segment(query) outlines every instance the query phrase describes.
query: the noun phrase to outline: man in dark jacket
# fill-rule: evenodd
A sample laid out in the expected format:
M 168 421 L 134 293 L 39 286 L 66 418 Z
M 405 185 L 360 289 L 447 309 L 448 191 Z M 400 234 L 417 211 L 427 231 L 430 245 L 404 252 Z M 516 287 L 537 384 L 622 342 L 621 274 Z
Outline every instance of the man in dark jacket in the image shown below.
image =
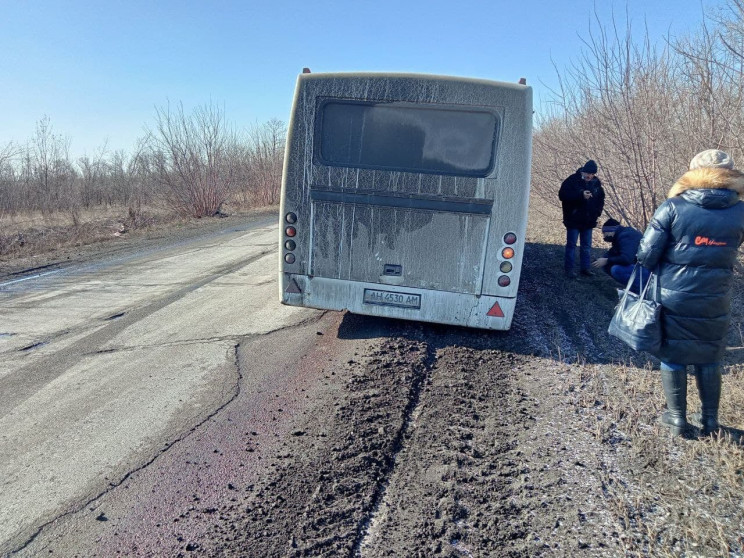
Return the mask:
M 593 267 L 602 269 L 625 288 L 635 267 L 637 251 L 643 234 L 635 228 L 621 226 L 617 220 L 610 218 L 602 226 L 603 239 L 611 244 L 611 248 L 602 256 L 592 263 Z M 649 274 L 642 266 L 638 266 L 637 278 L 630 289 L 638 294 L 640 285 L 644 284 Z
M 733 267 L 740 246 L 744 240 L 744 204 L 739 200 L 744 193 L 744 173 L 734 169 L 730 155 L 718 150 L 708 150 L 695 155 L 690 164 L 690 169 L 672 187 L 665 202 L 657 209 L 642 238 L 637 255 L 638 262 L 650 270 L 658 268 L 664 337 L 661 348 L 656 355 L 661 361 L 661 378 L 668 409 L 660 419 L 676 436 L 684 433 L 688 426 L 686 418 L 687 365 L 693 365 L 701 404 L 700 419 L 704 436 L 719 430 L 718 412 L 721 389 L 721 364 L 730 317 L 731 292 L 733 281 Z
M 577 277 L 574 270 L 575 260 L 575 252 L 578 240 L 580 244 L 580 270 L 583 275 L 592 275 L 590 268 L 590 262 L 592 238 L 592 230 L 597 224 L 597 220 L 603 211 L 605 194 L 600 181 L 596 176 L 597 170 L 597 165 L 593 160 L 589 160 L 574 173 L 563 181 L 559 191 L 559 198 L 562 203 L 563 217 L 563 222 L 567 230 L 564 264 L 565 273 L 570 278 Z

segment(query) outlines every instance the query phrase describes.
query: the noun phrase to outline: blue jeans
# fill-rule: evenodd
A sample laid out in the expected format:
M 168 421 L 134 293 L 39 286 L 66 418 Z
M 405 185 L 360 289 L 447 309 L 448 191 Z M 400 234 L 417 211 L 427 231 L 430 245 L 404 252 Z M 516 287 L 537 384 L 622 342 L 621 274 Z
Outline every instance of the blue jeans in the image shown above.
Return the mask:
M 686 372 L 687 366 L 685 365 L 662 361 L 660 363 L 660 369 L 673 372 Z M 710 364 L 706 364 L 694 365 L 694 369 L 696 373 L 700 372 L 707 369 L 713 369 L 717 368 L 721 364 L 717 363 L 712 363 Z
M 604 269 L 609 275 L 623 286 L 623 288 L 627 285 L 635 265 L 631 264 L 632 265 L 619 265 L 605 266 Z M 639 266 L 639 270 L 636 274 L 636 277 L 630 289 L 631 292 L 638 294 L 640 293 L 640 285 L 645 285 L 649 278 L 649 271 L 642 266 Z
M 591 258 L 592 233 L 593 229 L 577 229 L 567 228 L 566 243 L 564 265 L 565 271 L 569 272 L 573 271 L 575 263 L 575 251 L 578 240 L 580 243 L 580 266 L 581 270 L 590 270 Z

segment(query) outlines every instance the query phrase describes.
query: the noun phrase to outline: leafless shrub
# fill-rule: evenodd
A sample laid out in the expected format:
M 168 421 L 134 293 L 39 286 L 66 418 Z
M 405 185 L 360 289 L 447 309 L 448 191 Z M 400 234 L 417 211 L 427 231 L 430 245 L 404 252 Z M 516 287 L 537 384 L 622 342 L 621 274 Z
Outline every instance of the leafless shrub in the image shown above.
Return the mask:
M 78 166 L 80 170 L 80 202 L 83 208 L 89 208 L 96 205 L 104 205 L 106 198 L 105 191 L 103 187 L 104 179 L 107 173 L 107 164 L 105 160 L 106 150 L 104 145 L 98 151 L 92 159 L 88 155 L 78 158 Z
M 156 110 L 155 131 L 138 140 L 131 155 L 121 150 L 110 152 L 104 143 L 92 156 L 84 155 L 72 163 L 69 157 L 70 140 L 54 131 L 49 117 L 43 117 L 37 124 L 35 135 L 24 146 L 11 142 L 0 150 L 0 220 L 16 215 L 39 211 L 50 219 L 61 211 L 71 218 L 74 226 L 80 224 L 82 214 L 96 208 L 120 208 L 126 216 L 127 228 L 143 227 L 147 210 L 166 208 L 180 216 L 199 217 L 222 214 L 223 203 L 237 210 L 258 206 L 277 205 L 279 196 L 286 130 L 285 124 L 275 118 L 238 136 L 227 123 L 223 111 L 213 105 L 205 105 L 186 115 L 180 103 L 174 110 L 169 106 Z
M 167 204 L 174 210 L 182 215 L 201 217 L 214 215 L 228 198 L 236 183 L 238 175 L 238 162 L 235 157 L 237 141 L 235 133 L 228 127 L 223 110 L 212 104 L 197 107 L 190 116 L 185 113 L 180 103 L 174 110 L 169 106 L 156 109 L 156 127 L 149 137 L 149 166 L 152 178 L 162 187 Z
M 281 121 L 272 120 L 240 138 L 231 131 L 221 111 L 212 106 L 202 107 L 187 116 L 180 105 L 176 111 L 159 110 L 158 130 L 137 141 L 132 155 L 121 151 L 110 152 L 103 146 L 92 156 L 81 156 L 73 165 L 68 156 L 70 140 L 53 132 L 49 117 L 44 117 L 37 125 L 36 135 L 24 146 L 12 143 L 0 149 L 0 257 L 15 257 L 108 239 L 173 218 L 223 215 L 223 203 L 238 211 L 256 206 L 275 205 L 278 201 L 286 126 Z
M 675 141 L 673 128 L 664 125 L 672 102 L 670 95 L 674 75 L 667 51 L 659 54 L 648 41 L 640 46 L 634 45 L 630 25 L 621 34 L 613 19 L 609 31 L 600 24 L 591 33 L 582 59 L 574 65 L 567 77 L 569 83 L 562 82 L 560 96 L 556 100 L 560 117 L 554 116 L 543 124 L 535 138 L 538 168 L 544 166 L 543 161 L 552 161 L 537 174 L 551 176 L 554 197 L 556 179 L 568 175 L 587 159 L 592 158 L 599 162 L 607 195 L 606 208 L 607 212 L 639 227 L 644 226 L 663 195 L 661 185 L 667 185 L 671 175 L 667 153 Z M 540 183 L 546 191 L 549 187 L 547 179 Z M 549 159 L 541 156 L 547 151 L 551 151 Z
M 70 139 L 54 132 L 49 117 L 45 116 L 37 122 L 36 131 L 23 158 L 21 171 L 30 209 L 38 209 L 47 214 L 57 210 L 70 210 L 73 206 L 73 200 L 77 197 L 75 193 L 75 171 L 70 163 L 69 154 Z
M 287 129 L 284 123 L 277 119 L 273 119 L 259 127 L 254 127 L 249 134 L 248 153 L 248 179 L 251 186 L 251 195 L 254 205 L 261 206 L 278 205 L 280 194 L 285 141 Z
M 118 151 L 113 154 L 108 165 L 111 191 L 118 195 L 112 197 L 111 205 L 117 203 L 127 208 L 128 220 L 128 226 L 132 228 L 138 228 L 144 225 L 146 221 L 144 214 L 145 209 L 156 196 L 150 178 L 147 154 L 146 140 L 140 140 L 135 147 L 134 153 L 130 158 L 123 151 Z
M 20 147 L 12 142 L 8 142 L 0 151 L 0 219 L 7 213 L 12 213 L 15 202 L 13 161 L 17 158 L 21 151 Z
M 669 39 L 663 47 L 652 46 L 647 31 L 640 41 L 634 39 L 630 23 L 620 27 L 614 17 L 605 25 L 597 17 L 580 58 L 568 71 L 558 75 L 559 83 L 546 110 L 539 116 L 534 137 L 533 186 L 538 195 L 557 204 L 557 190 L 561 180 L 590 158 L 597 160 L 607 194 L 606 213 L 643 229 L 674 181 L 685 171 L 692 156 L 703 149 L 718 148 L 729 150 L 735 159 L 742 156 L 744 83 L 742 79 L 744 34 L 744 12 L 741 0 L 731 0 L 728 11 L 721 12 L 714 30 L 704 26 L 696 35 L 675 41 Z

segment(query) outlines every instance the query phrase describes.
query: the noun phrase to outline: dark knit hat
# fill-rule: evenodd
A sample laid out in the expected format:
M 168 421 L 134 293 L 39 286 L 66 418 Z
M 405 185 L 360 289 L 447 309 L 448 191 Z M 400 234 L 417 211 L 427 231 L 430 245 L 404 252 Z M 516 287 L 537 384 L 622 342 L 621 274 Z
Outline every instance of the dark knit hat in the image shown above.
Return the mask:
M 620 225 L 619 221 L 612 218 L 608 218 L 602 226 L 602 232 L 605 233 L 615 232 Z
M 588 160 L 580 170 L 580 172 L 582 172 L 590 174 L 596 174 L 598 169 L 596 162 L 593 160 Z

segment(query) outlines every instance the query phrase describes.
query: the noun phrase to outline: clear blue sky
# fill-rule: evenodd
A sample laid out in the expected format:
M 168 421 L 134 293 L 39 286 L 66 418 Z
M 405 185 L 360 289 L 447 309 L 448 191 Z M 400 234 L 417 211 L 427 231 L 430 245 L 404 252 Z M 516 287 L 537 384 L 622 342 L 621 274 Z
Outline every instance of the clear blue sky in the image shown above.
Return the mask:
M 71 157 L 95 153 L 107 140 L 109 149 L 131 151 L 144 126 L 154 123 L 154 107 L 182 101 L 187 111 L 213 101 L 223 107 L 229 122 L 242 129 L 276 118 L 287 122 L 297 74 L 307 65 L 313 72 L 384 71 L 444 74 L 509 81 L 525 77 L 535 89 L 536 103 L 547 96 L 544 84 L 556 83 L 554 64 L 562 71 L 580 54 L 581 38 L 595 22 L 595 11 L 608 26 L 613 12 L 623 28 L 627 8 L 634 28 L 640 32 L 646 22 L 655 41 L 667 34 L 682 35 L 700 28 L 704 8 L 720 4 L 719 0 L 384 0 L 162 1 L 128 0 L 68 1 L 50 0 L 0 0 L 0 149 L 9 142 L 24 143 L 33 136 L 37 121 L 48 115 L 54 132 L 71 139 Z

